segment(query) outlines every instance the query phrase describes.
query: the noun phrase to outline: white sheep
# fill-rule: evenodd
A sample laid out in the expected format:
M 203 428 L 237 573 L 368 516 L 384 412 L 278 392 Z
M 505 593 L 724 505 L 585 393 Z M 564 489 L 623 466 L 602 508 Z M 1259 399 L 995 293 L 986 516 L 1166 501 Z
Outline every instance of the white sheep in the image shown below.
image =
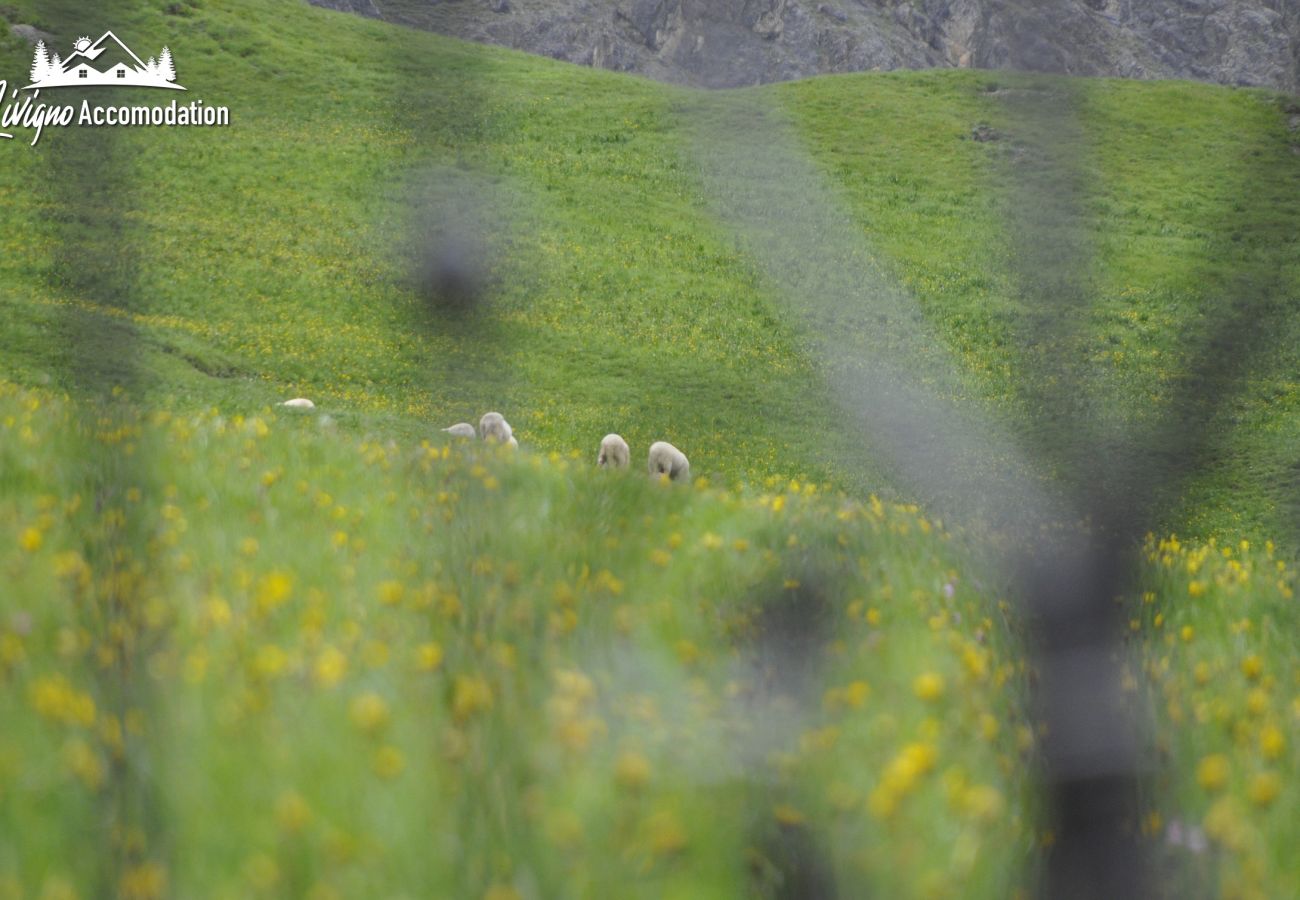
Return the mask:
M 671 481 L 689 480 L 689 462 L 685 454 L 669 443 L 660 441 L 652 444 L 649 450 L 648 459 L 648 467 L 650 475 L 655 478 L 666 473 Z
M 282 407 L 297 409 L 315 409 L 315 404 L 309 399 L 300 397 L 288 400 L 280 404 Z
M 513 436 L 512 428 L 500 413 L 494 412 L 487 412 L 481 419 L 479 425 L 479 433 L 483 440 L 510 444 Z
M 605 436 L 601 442 L 597 463 L 599 467 L 627 468 L 630 461 L 630 451 L 627 443 L 620 435 L 612 433 Z
M 450 427 L 442 429 L 442 431 L 449 434 L 454 437 L 472 439 L 477 437 L 477 433 L 473 425 L 466 423 L 459 423 Z

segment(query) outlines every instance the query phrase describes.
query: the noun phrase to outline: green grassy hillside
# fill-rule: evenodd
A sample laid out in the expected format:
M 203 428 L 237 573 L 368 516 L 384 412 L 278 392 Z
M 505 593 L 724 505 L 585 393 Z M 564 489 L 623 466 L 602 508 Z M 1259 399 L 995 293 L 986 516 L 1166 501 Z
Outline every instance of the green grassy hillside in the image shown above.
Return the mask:
M 189 98 L 231 107 L 230 129 L 48 130 L 37 147 L 0 142 L 0 829 L 0 898 L 335 897 L 792 897 L 833 879 L 843 896 L 1005 897 L 1033 891 L 1054 836 L 1033 783 L 1042 727 L 1025 712 L 1031 672 L 1006 577 L 991 570 L 977 533 L 949 527 L 843 427 L 811 322 L 766 260 L 724 223 L 691 135 L 699 97 L 664 86 L 266 0 L 0 4 L 7 20 L 120 36 L 147 54 L 168 44 Z M 945 398 L 1017 435 L 1049 476 L 1069 480 L 1071 415 L 1095 415 L 1098 435 L 1154 427 L 1190 376 L 1190 350 L 1221 311 L 1262 310 L 1248 376 L 1195 435 L 1201 471 L 1162 507 L 1166 536 L 1148 540 L 1134 586 L 1124 686 L 1144 713 L 1153 775 L 1131 830 L 1146 837 L 1165 895 L 1292 896 L 1300 893 L 1296 824 L 1295 496 L 1300 462 L 1300 318 L 1294 314 L 1300 161 L 1282 97 L 1194 85 L 1028 79 L 964 71 L 835 77 L 744 92 L 745 101 L 781 110 L 853 225 L 792 271 L 842 252 L 885 276 L 933 338 L 910 364 L 926 380 L 955 358 Z M 485 294 L 474 312 L 430 306 L 415 265 L 464 222 L 485 228 Z M 519 455 L 445 441 L 437 427 L 502 410 L 524 445 Z M 637 464 L 650 440 L 667 437 L 691 454 L 693 485 L 651 484 Z M 1037 142 L 1023 134 L 1024 98 L 1067 98 L 1081 117 Z M 1095 301 L 1047 342 L 1039 296 L 1055 280 Z M 610 430 L 633 444 L 633 473 L 595 470 L 596 444 Z M 0 59 L 12 87 L 28 69 L 30 49 L 6 37 Z M 1080 254 L 1045 259 L 1067 208 Z M 1070 184 L 1050 191 L 1044 153 L 1069 162 Z M 318 412 L 298 416 L 271 404 L 296 394 L 315 398 Z
M 112 4 L 73 16 L 86 32 L 110 25 L 144 48 L 171 42 L 191 97 L 232 108 L 230 129 L 49 131 L 38 148 L 5 145 L 2 364 L 11 379 L 61 383 L 88 364 L 68 330 L 100 339 L 123 328 L 143 360 L 130 371 L 134 391 L 186 408 L 256 409 L 290 395 L 309 394 L 347 426 L 412 437 L 499 407 L 534 448 L 590 453 L 606 431 L 622 431 L 638 449 L 663 436 L 686 448 L 696 468 L 731 480 L 799 476 L 888 493 L 886 472 L 836 463 L 847 456 L 818 364 L 774 288 L 713 213 L 680 128 L 680 90 L 292 5 L 269 19 L 263 3 Z M 1294 297 L 1299 166 L 1280 97 L 1190 84 L 1081 82 L 1084 136 L 1071 149 L 1081 173 L 1082 242 L 1092 251 L 1089 279 L 1096 300 L 1070 353 L 1072 370 L 1118 422 L 1139 424 L 1168 401 L 1183 367 L 1188 331 L 1266 276 L 1280 297 Z M 808 151 L 849 204 L 867 246 L 916 303 L 946 350 L 962 363 L 961 403 L 1001 421 L 1034 449 L 1051 446 L 1058 422 L 1042 400 L 1013 266 L 1017 238 L 1005 214 L 1016 198 L 1015 140 L 972 141 L 976 124 L 1003 128 L 1016 80 L 972 71 L 824 78 L 764 89 L 761 96 L 794 116 Z M 1169 518 L 1181 530 L 1278 535 L 1294 526 L 1299 405 L 1294 315 L 1245 395 L 1216 418 L 1208 471 Z M 485 311 L 474 317 L 430 313 L 412 284 L 409 248 L 466 216 L 493 228 Z M 126 363 L 111 346 L 96 356 L 96 384 L 124 379 Z M 11 38 L 3 60 L 16 82 L 29 51 Z M 48 25 L 31 4 L 11 3 L 10 17 Z

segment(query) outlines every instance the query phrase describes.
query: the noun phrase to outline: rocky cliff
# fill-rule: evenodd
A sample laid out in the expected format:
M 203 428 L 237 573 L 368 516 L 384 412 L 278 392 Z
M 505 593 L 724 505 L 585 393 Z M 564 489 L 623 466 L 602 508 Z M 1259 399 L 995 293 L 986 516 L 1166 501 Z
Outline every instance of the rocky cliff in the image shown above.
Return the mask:
M 1268 86 L 1293 93 L 1300 89 L 1300 0 L 308 0 L 315 4 L 486 43 L 499 44 L 576 63 L 638 73 L 661 80 L 706 87 L 726 87 L 804 77 L 822 73 L 933 67 L 1003 68 L 1140 78 L 1184 78 L 1238 85 Z

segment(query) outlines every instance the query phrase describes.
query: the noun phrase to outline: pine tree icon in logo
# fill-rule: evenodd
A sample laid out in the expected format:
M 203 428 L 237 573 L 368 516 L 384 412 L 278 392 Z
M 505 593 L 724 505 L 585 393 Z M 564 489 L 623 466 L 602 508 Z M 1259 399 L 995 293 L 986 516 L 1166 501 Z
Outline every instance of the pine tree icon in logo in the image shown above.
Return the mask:
M 57 53 L 51 54 L 43 41 L 38 41 L 30 73 L 31 83 L 23 89 L 44 89 L 60 87 L 116 85 L 186 90 L 176 80 L 175 64 L 170 49 L 164 46 L 158 57 L 145 62 L 109 30 L 93 43 L 88 36 L 82 36 L 73 44 L 72 53 L 63 61 Z

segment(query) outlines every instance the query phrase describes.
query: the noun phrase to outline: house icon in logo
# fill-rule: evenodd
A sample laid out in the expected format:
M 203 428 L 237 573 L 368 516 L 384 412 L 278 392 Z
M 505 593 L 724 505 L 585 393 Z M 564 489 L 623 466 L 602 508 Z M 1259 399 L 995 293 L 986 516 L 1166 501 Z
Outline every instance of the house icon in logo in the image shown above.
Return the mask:
M 50 55 L 42 40 L 37 43 L 31 71 L 31 83 L 23 90 L 78 86 L 108 85 L 150 87 L 186 90 L 175 82 L 176 76 L 173 59 L 169 49 L 165 46 L 160 55 L 145 62 L 111 32 L 107 31 L 94 43 L 87 37 L 80 37 L 74 44 L 72 55 L 62 61 L 57 53 Z

